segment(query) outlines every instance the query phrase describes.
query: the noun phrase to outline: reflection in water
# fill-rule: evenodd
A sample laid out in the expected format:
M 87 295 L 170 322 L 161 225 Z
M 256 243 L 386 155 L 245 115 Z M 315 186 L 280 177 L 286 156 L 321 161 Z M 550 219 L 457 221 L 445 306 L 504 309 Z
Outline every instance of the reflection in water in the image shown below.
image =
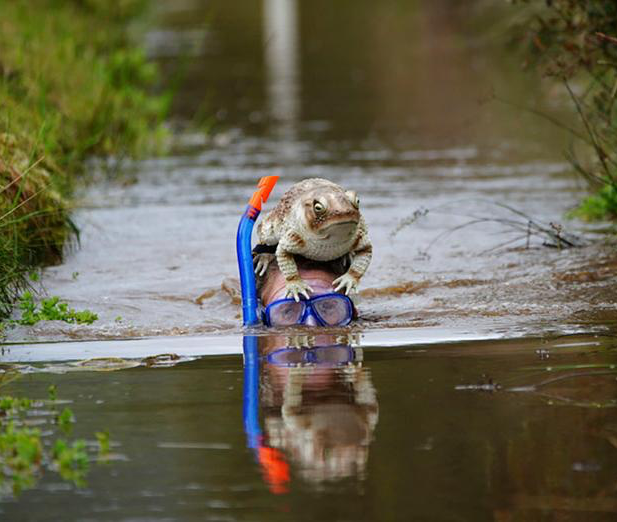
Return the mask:
M 334 335 L 309 336 L 309 343 L 303 347 L 292 347 L 285 336 L 256 337 L 244 336 L 245 371 L 244 418 L 249 447 L 254 450 L 263 470 L 264 478 L 274 493 L 287 493 L 290 479 L 288 458 L 305 481 L 316 484 L 326 481 L 352 477 L 365 478 L 369 447 L 378 418 L 378 403 L 369 371 L 362 367 L 362 350 L 340 342 Z M 261 409 L 263 419 L 264 433 L 260 429 L 259 414 Z
M 298 20 L 296 0 L 264 0 L 264 25 L 263 34 L 267 75 L 267 81 L 268 105 L 271 116 L 282 138 L 289 139 L 294 139 L 299 115 L 299 78 L 298 55 Z
M 159 368 L 143 366 L 115 371 L 71 371 L 58 376 L 50 366 L 4 384 L 2 394 L 45 399 L 50 383 L 58 386 L 59 398 L 69 400 L 76 419 L 75 437 L 90 437 L 93 432 L 109 426 L 113 450 L 127 458 L 110 466 L 91 466 L 87 490 L 67 491 L 53 474 L 45 474 L 37 487 L 16 501 L 0 501 L 0 520 L 123 521 L 133 520 L 198 522 L 208 520 L 288 522 L 332 519 L 373 522 L 409 520 L 614 522 L 617 512 L 617 427 L 615 412 L 617 389 L 617 339 L 590 336 L 397 346 L 370 346 L 366 338 L 349 342 L 331 337 L 267 340 L 262 336 L 244 338 L 245 370 L 237 355 L 210 356 Z M 14 377 L 14 367 L 1 366 L 0 371 L 8 372 L 7 381 Z M 45 417 L 37 416 L 26 419 L 37 427 Z

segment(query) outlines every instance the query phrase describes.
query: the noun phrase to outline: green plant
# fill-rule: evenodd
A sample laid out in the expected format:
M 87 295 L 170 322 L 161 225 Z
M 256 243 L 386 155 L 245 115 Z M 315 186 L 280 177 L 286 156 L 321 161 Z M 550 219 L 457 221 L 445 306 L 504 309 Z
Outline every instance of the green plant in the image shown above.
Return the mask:
M 0 463 L 2 463 L 2 470 L 0 474 L 0 489 L 4 486 L 6 481 L 11 481 L 10 489 L 16 494 L 29 487 L 33 486 L 36 480 L 36 475 L 40 471 L 43 460 L 43 449 L 40 430 L 16 427 L 14 421 L 10 421 L 0 429 Z
M 96 432 L 95 434 L 99 447 L 99 460 L 104 462 L 108 460 L 110 452 L 110 436 L 108 431 L 101 432 Z
M 60 428 L 64 433 L 68 435 L 72 430 L 72 424 L 74 421 L 74 416 L 72 411 L 68 408 L 64 408 L 61 413 L 57 417 L 57 423 Z
M 589 196 L 584 199 L 577 208 L 570 212 L 570 216 L 578 217 L 585 220 L 598 220 L 606 218 L 608 216 L 613 217 L 617 217 L 617 184 L 612 183 L 603 185 L 595 195 Z
M 53 429 L 42 430 L 29 428 L 25 424 L 25 420 L 34 408 L 50 406 L 55 412 L 57 398 L 55 385 L 48 388 L 49 401 L 34 401 L 30 399 L 7 396 L 0 396 L 0 496 L 10 494 L 16 495 L 25 489 L 33 487 L 40 476 L 49 470 L 56 471 L 65 479 L 80 487 L 84 486 L 90 460 L 94 458 L 101 462 L 107 462 L 110 444 L 108 432 L 96 432 L 99 445 L 98 457 L 89 455 L 85 441 L 81 439 L 69 441 L 61 437 L 44 444 L 46 438 L 53 438 L 56 434 Z M 56 423 L 65 436 L 69 434 L 71 426 L 75 421 L 73 412 L 65 407 L 56 418 Z
M 85 324 L 90 324 L 98 319 L 98 315 L 88 310 L 78 311 L 69 307 L 67 303 L 61 302 L 59 297 L 55 296 L 42 300 L 38 307 L 34 301 L 34 297 L 32 293 L 27 291 L 19 298 L 19 307 L 21 311 L 21 318 L 15 322 L 22 325 L 33 325 L 42 320 L 57 320 L 70 323 Z
M 85 484 L 85 477 L 89 468 L 89 460 L 84 440 L 77 440 L 69 443 L 63 439 L 57 439 L 52 450 L 52 456 L 54 465 L 63 479 L 74 482 L 78 486 L 83 487 Z

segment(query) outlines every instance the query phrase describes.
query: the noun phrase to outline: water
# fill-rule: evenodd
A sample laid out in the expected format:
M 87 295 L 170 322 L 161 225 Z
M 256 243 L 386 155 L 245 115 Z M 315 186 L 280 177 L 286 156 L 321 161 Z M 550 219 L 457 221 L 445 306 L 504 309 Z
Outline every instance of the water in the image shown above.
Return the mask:
M 85 489 L 76 489 L 47 472 L 34 490 L 0 502 L 0 513 L 9 520 L 412 520 L 612 520 L 616 511 L 615 349 L 617 258 L 598 230 L 562 218 L 580 197 L 579 183 L 561 156 L 569 137 L 519 106 L 532 107 L 568 121 L 567 100 L 532 75 L 521 73 L 519 59 L 504 50 L 504 35 L 512 12 L 485 2 L 466 2 L 234 0 L 156 2 L 145 45 L 170 79 L 183 72 L 173 112 L 176 125 L 209 118 L 210 134 L 178 131 L 171 156 L 122 164 L 122 182 L 108 182 L 96 161 L 91 166 L 99 181 L 83 193 L 75 218 L 82 230 L 82 246 L 61 265 L 44 270 L 44 291 L 99 314 L 100 320 L 90 326 L 48 322 L 11 329 L 0 362 L 23 372 L 21 378 L 2 388 L 3 393 L 43 397 L 52 382 L 77 414 L 76 435 L 91 439 L 95 431 L 109 428 L 118 460 L 92 469 Z M 374 248 L 374 259 L 362 283 L 357 326 L 311 338 L 311 331 L 259 332 L 260 354 L 276 353 L 256 367 L 248 365 L 247 339 L 242 339 L 234 247 L 236 225 L 257 180 L 268 173 L 282 176 L 271 198 L 305 177 L 326 177 L 358 192 Z M 543 223 L 560 223 L 589 240 L 585 248 L 559 250 L 542 246 L 543 238 L 526 238 L 527 219 L 516 215 L 518 229 L 503 222 L 516 216 L 496 203 L 509 205 Z M 429 212 L 410 224 L 415 210 Z M 490 101 L 492 93 L 510 103 Z M 311 363 L 290 368 L 289 361 Z
M 140 367 L 112 372 L 68 372 L 58 376 L 53 365 L 39 366 L 4 388 L 4 392 L 44 398 L 49 384 L 57 384 L 60 399 L 69 398 L 77 419 L 74 434 L 92 440 L 94 431 L 110 428 L 114 460 L 106 465 L 93 465 L 86 489 L 72 490 L 53 473 L 46 473 L 36 490 L 0 504 L 2 517 L 12 521 L 39 520 L 153 521 L 172 520 L 498 520 L 613 520 L 617 506 L 614 471 L 617 465 L 617 426 L 614 413 L 617 402 L 617 343 L 615 338 L 571 336 L 561 338 L 403 346 L 396 348 L 320 347 L 310 365 L 289 367 L 283 364 L 302 360 L 301 350 L 281 351 L 286 339 L 261 338 L 260 353 L 271 353 L 257 368 L 247 364 L 244 370 L 239 356 L 211 356 L 160 368 Z M 320 338 L 316 343 L 327 344 L 332 339 Z

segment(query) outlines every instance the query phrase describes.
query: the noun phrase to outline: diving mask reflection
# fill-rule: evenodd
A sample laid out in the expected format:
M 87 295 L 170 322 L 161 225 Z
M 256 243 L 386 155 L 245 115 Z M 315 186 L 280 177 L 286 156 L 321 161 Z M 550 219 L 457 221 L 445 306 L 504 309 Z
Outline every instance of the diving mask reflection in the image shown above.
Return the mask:
M 274 301 L 261 310 L 262 322 L 267 326 L 286 326 L 308 324 L 310 316 L 321 326 L 346 326 L 351 322 L 354 316 L 354 308 L 351 299 L 346 295 L 334 293 L 316 295 L 308 299 L 303 299 L 297 302 L 292 298 L 285 298 Z

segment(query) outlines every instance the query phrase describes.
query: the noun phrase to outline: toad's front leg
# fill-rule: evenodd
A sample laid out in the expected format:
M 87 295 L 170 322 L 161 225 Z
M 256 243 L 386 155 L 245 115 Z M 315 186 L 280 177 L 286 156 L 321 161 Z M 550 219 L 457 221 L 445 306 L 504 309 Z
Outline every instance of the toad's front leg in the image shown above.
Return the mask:
M 347 272 L 332 282 L 336 292 L 343 290 L 346 295 L 357 293 L 359 281 L 366 271 L 370 263 L 372 256 L 372 245 L 368 237 L 365 226 L 364 225 L 354 249 L 351 253 L 353 260 Z
M 270 264 L 275 257 L 275 255 L 270 253 L 260 253 L 254 254 L 253 261 L 255 274 L 261 277 L 265 275 Z
M 295 301 L 300 301 L 299 296 L 300 294 L 309 299 L 309 293 L 313 290 L 301 279 L 292 253 L 288 251 L 287 252 L 280 242 L 276 251 L 276 255 L 278 266 L 286 281 L 286 297 L 293 297 Z

